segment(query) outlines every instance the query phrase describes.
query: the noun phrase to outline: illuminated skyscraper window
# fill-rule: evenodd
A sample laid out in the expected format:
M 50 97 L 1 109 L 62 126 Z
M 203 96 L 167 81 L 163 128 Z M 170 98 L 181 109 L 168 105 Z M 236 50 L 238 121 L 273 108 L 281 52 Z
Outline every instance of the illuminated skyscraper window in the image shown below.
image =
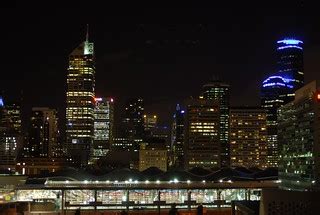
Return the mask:
M 187 102 L 186 114 L 185 119 L 185 138 L 184 142 L 185 146 L 185 168 L 190 169 L 196 167 L 200 167 L 210 169 L 217 168 L 221 168 L 221 147 L 219 131 L 220 131 L 220 120 L 219 105 L 216 101 L 205 99 L 192 99 Z
M 219 105 L 220 111 L 220 128 L 219 135 L 221 146 L 221 164 L 224 168 L 225 167 L 230 165 L 229 142 L 229 91 L 230 85 L 219 80 L 213 80 L 213 81 L 209 83 L 204 85 L 202 89 L 202 94 L 201 98 L 206 99 L 212 100 L 216 101 Z
M 94 44 L 89 41 L 87 32 L 86 40 L 77 47 L 69 56 L 69 63 L 67 79 L 67 91 L 66 95 L 67 99 L 66 116 L 67 123 L 66 127 L 66 141 L 68 154 L 72 157 L 74 162 L 79 165 L 85 165 L 88 163 L 90 152 L 90 148 L 92 147 L 94 136 L 94 109 L 95 101 L 94 99 L 95 95 L 94 91 L 95 83 L 95 72 L 94 49 Z
M 106 156 L 110 149 L 113 139 L 113 132 L 114 100 L 111 98 L 95 98 L 94 121 L 94 143 L 91 152 L 91 159 L 89 159 L 93 162 L 98 159 L 102 157 Z
M 303 42 L 300 40 L 289 38 L 291 39 L 284 39 L 277 41 L 277 46 L 276 50 L 277 58 L 277 72 L 265 79 L 262 84 L 261 91 L 261 106 L 267 110 L 267 131 L 268 153 L 268 165 L 271 167 L 276 167 L 278 162 L 277 130 L 277 109 L 282 106 L 293 100 L 295 95 L 296 90 L 303 86 L 304 82 L 303 61 Z

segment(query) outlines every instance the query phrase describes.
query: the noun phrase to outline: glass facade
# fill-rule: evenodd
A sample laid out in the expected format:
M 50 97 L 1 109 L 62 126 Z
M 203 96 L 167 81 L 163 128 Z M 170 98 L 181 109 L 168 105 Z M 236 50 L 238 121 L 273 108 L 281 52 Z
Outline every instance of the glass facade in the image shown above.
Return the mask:
M 267 138 L 268 146 L 268 166 L 273 167 L 278 167 L 278 152 L 279 150 L 277 142 L 277 109 L 283 105 L 293 100 L 295 95 L 296 90 L 303 86 L 304 82 L 303 61 L 303 43 L 301 40 L 293 39 L 285 39 L 277 41 L 277 47 L 276 51 L 277 57 L 277 72 L 263 81 L 261 91 L 261 106 L 267 110 L 267 130 L 268 134 Z
M 291 101 L 294 99 L 294 92 L 298 89 L 302 87 L 304 83 L 303 58 L 303 43 L 301 40 L 293 39 L 285 39 L 277 41 L 277 54 L 278 62 L 277 60 L 278 71 L 279 75 L 291 80 L 291 84 L 293 87 L 291 91 L 293 95 L 288 95 L 288 100 Z
M 222 167 L 226 167 L 230 166 L 229 139 L 229 99 L 230 101 L 229 95 L 229 91 L 230 85 L 221 81 L 217 80 L 216 80 L 204 85 L 202 89 L 202 93 L 201 98 L 206 99 L 217 101 L 219 105 L 220 111 L 220 128 L 219 135 L 221 147 L 221 165 Z
M 280 150 L 279 173 L 280 187 L 287 189 L 299 190 L 301 191 L 313 189 L 318 189 L 319 185 L 319 159 L 318 159 L 320 151 L 319 144 L 319 119 L 320 101 L 318 98 L 319 92 L 316 87 L 316 82 L 314 81 L 297 91 L 296 94 L 295 100 L 279 108 L 278 113 L 278 142 Z
M 8 102 L 0 97 L 0 164 L 1 168 L 6 169 L 15 169 L 16 160 L 17 156 L 22 148 L 21 120 L 21 114 L 20 105 L 17 103 L 12 103 Z
M 126 189 L 122 188 L 114 189 L 69 189 L 60 190 L 38 189 L 25 190 L 21 189 L 17 190 L 16 199 L 18 201 L 28 201 L 49 202 L 53 201 L 56 206 L 56 210 L 61 210 L 62 206 L 62 201 L 64 201 L 64 209 L 75 209 L 80 207 L 83 210 L 88 209 L 92 209 L 96 206 L 97 209 L 124 209 L 127 207 L 131 209 L 138 207 L 153 209 L 157 209 L 157 203 L 160 199 L 161 208 L 170 208 L 172 203 L 176 203 L 181 208 L 187 208 L 188 205 L 195 208 L 200 203 L 208 207 L 217 207 L 217 200 L 221 201 L 222 206 L 230 207 L 232 200 L 260 200 L 261 188 L 251 188 L 247 189 L 243 188 L 227 188 L 219 189 L 215 188 L 195 189 L 192 188 L 188 189 L 168 189 L 164 188 L 160 189 L 143 189 L 139 188 L 135 189 Z M 62 199 L 62 195 L 64 195 L 64 199 Z
M 90 152 L 93 143 L 94 135 L 94 109 L 95 101 L 94 99 L 95 95 L 94 91 L 95 81 L 95 68 L 93 44 L 89 42 L 88 39 L 78 46 L 69 56 L 69 63 L 67 79 L 67 88 L 66 99 L 67 103 L 66 112 L 66 118 L 67 122 L 66 129 L 66 136 L 67 152 L 72 158 L 74 163 L 78 165 L 84 165 L 88 164 Z
M 267 112 L 266 118 L 267 122 L 267 150 L 268 148 L 267 157 L 267 162 L 269 167 L 278 167 L 278 156 L 277 133 L 277 109 L 287 103 L 288 99 L 287 95 L 291 93 L 293 87 L 291 84 L 292 81 L 279 75 L 273 75 L 264 80 L 261 90 L 261 105 Z
M 113 138 L 114 112 L 114 100 L 111 98 L 95 98 L 94 121 L 94 142 L 91 153 L 91 161 L 93 162 L 98 159 L 102 157 L 106 156 L 110 149 L 112 142 Z

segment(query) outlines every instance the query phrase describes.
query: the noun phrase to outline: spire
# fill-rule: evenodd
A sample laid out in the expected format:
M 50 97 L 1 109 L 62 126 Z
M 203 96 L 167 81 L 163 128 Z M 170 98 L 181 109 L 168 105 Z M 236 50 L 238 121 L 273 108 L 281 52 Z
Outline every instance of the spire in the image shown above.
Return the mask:
M 86 38 L 86 42 L 89 42 L 89 24 L 87 24 Z
M 176 106 L 176 111 L 180 111 L 180 105 L 178 103 Z

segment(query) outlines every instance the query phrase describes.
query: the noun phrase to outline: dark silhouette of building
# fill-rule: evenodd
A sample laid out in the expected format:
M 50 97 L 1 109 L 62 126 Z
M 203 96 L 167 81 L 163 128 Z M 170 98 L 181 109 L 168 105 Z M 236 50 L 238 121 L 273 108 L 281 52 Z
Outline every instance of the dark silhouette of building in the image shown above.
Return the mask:
M 140 147 L 138 143 L 141 142 L 137 140 L 142 140 L 144 137 L 144 117 L 143 119 L 144 113 L 144 106 L 143 99 L 139 98 L 135 99 L 129 99 L 126 104 L 125 107 L 125 111 L 123 121 L 123 128 L 122 126 L 123 132 L 123 137 L 128 139 L 131 144 L 132 142 L 133 149 L 138 151 Z
M 175 114 L 174 112 L 173 119 L 172 127 L 171 140 L 171 149 L 172 157 L 171 161 L 173 166 L 175 167 L 182 168 L 184 167 L 184 154 L 185 156 L 184 149 L 184 121 L 185 111 L 181 109 L 180 105 L 178 104 L 177 103 Z
M 38 158 L 43 157 L 58 157 L 59 146 L 58 141 L 58 128 L 57 113 L 55 109 L 50 109 L 46 107 L 40 107 L 38 108 L 32 108 L 31 124 L 29 131 L 28 143 L 25 149 L 26 152 L 25 157 L 34 157 Z

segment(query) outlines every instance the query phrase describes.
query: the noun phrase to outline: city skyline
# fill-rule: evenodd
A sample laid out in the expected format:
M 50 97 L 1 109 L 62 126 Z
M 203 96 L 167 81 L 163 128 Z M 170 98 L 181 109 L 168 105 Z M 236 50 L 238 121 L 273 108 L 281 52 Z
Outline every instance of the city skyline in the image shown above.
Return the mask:
M 305 42 L 305 55 L 309 56 L 305 62 L 306 82 L 316 79 L 317 75 L 313 69 L 317 63 L 314 59 L 315 52 L 311 46 L 315 47 L 319 45 L 317 34 L 311 35 L 312 29 L 309 25 L 301 25 L 306 18 L 302 16 L 305 9 L 298 3 L 292 3 L 290 12 L 279 7 L 274 9 L 262 23 L 258 25 L 263 17 L 268 13 L 267 9 L 261 9 L 261 14 L 252 11 L 244 5 L 239 7 L 250 14 L 235 12 L 237 6 L 231 7 L 230 12 L 224 15 L 218 9 L 224 11 L 228 8 L 221 5 L 215 9 L 209 8 L 218 13 L 214 15 L 207 9 L 201 14 L 199 8 L 190 9 L 186 8 L 179 10 L 183 18 L 189 12 L 195 15 L 194 22 L 185 19 L 185 23 L 201 23 L 199 24 L 181 24 L 174 14 L 174 9 L 164 9 L 172 19 L 172 24 L 166 24 L 164 19 L 161 25 L 154 18 L 162 11 L 154 8 L 145 9 L 146 14 L 137 16 L 130 13 L 121 18 L 115 12 L 108 14 L 108 18 L 100 19 L 100 16 L 89 13 L 73 23 L 63 23 L 64 18 L 68 19 L 67 12 L 63 10 L 58 14 L 51 10 L 42 18 L 47 21 L 49 25 L 43 25 L 35 19 L 37 14 L 27 17 L 25 21 L 20 23 L 21 28 L 16 29 L 9 26 L 5 26 L 7 30 L 1 37 L 8 42 L 4 45 L 5 59 L 4 67 L 8 72 L 1 81 L 1 89 L 9 93 L 23 89 L 25 106 L 48 106 L 58 109 L 60 115 L 63 115 L 64 103 L 65 79 L 67 64 L 66 56 L 85 38 L 86 24 L 90 23 L 90 37 L 96 45 L 97 67 L 97 96 L 110 96 L 114 97 L 116 105 L 122 105 L 128 97 L 143 97 L 150 112 L 158 112 L 160 122 L 168 124 L 171 117 L 168 112 L 173 114 L 176 103 L 192 95 L 199 95 L 199 88 L 208 81 L 214 75 L 218 75 L 231 85 L 231 105 L 259 105 L 259 84 L 269 74 L 274 72 L 276 67 L 275 58 L 276 41 L 284 37 L 297 37 Z M 28 50 L 28 56 L 23 57 L 21 65 L 29 64 L 27 69 L 20 65 L 12 64 L 9 56 L 21 49 Z M 17 35 L 24 37 L 18 44 L 13 42 Z M 11 22 L 16 23 L 23 14 L 16 11 L 18 17 Z M 17 80 L 14 74 L 20 74 L 23 79 Z M 31 87 L 26 83 L 36 83 L 37 87 Z M 149 24 L 141 18 L 150 17 Z M 297 11 L 301 11 L 301 16 L 294 17 Z M 9 83 L 13 81 L 17 84 L 13 88 Z M 248 15 L 253 15 L 257 19 L 250 19 Z M 238 56 L 229 62 L 231 56 Z M 134 22 L 124 22 L 129 18 Z M 222 19 L 215 21 L 220 14 Z M 152 81 L 153 77 L 157 77 L 157 81 Z M 55 83 L 63 87 L 56 88 Z M 58 24 L 50 26 L 54 21 Z M 3 14 L 10 13 L 8 9 Z M 162 87 L 165 81 L 167 87 Z M 40 93 L 41 88 L 46 89 Z

